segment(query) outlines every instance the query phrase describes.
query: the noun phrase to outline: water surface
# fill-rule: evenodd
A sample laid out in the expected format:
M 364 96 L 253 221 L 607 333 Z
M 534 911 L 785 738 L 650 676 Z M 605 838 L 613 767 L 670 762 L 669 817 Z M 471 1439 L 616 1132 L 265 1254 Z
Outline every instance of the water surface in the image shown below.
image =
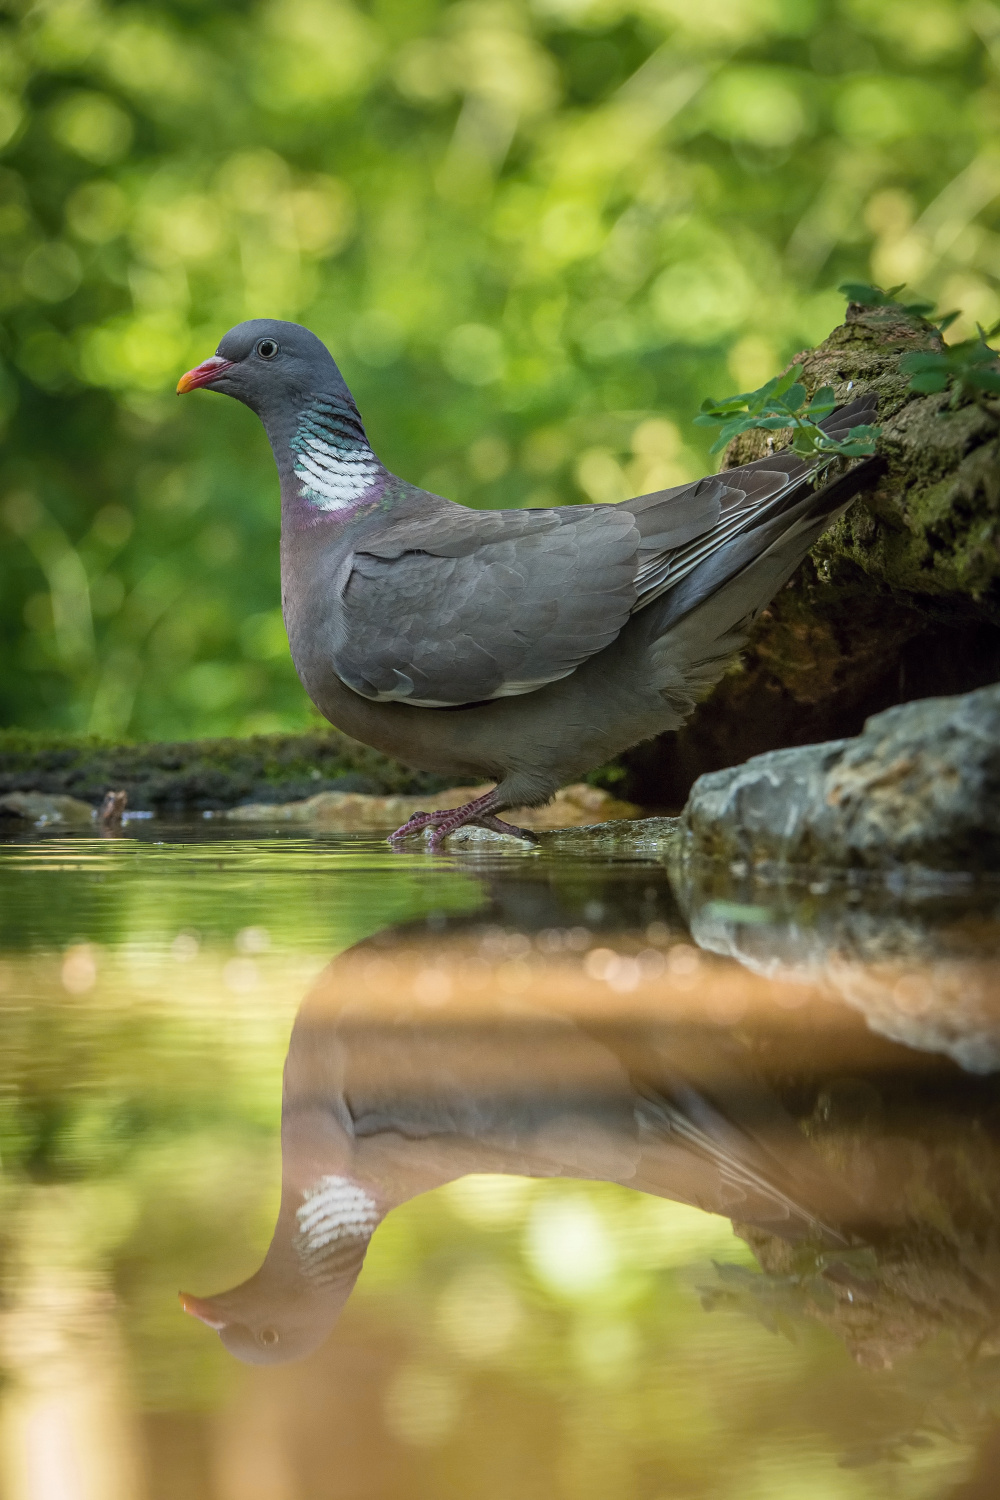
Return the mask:
M 544 854 L 394 855 L 378 839 L 267 834 L 245 838 L 205 825 L 129 824 L 122 838 L 42 835 L 0 843 L 0 1147 L 3 1169 L 0 1437 L 1 1500 L 386 1500 L 390 1497 L 739 1500 L 971 1499 L 1000 1492 L 1000 1151 L 998 893 L 970 888 L 906 897 L 871 891 L 767 888 L 710 875 L 678 883 L 654 860 Z M 178 1290 L 210 1321 L 226 1323 L 221 1335 L 181 1310 Z

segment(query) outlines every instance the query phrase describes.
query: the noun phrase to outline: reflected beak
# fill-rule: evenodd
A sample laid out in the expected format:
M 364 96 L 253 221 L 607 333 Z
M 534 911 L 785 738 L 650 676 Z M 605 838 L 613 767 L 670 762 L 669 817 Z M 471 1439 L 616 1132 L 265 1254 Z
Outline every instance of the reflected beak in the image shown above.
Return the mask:
M 176 389 L 178 394 L 184 394 L 201 386 L 207 385 L 220 374 L 232 367 L 232 362 L 225 359 L 220 356 L 212 356 L 201 364 L 185 373 L 178 382 Z
M 216 1331 L 220 1331 L 227 1326 L 226 1320 L 220 1317 L 218 1311 L 208 1299 L 200 1299 L 185 1293 L 179 1293 L 179 1300 L 184 1311 L 190 1315 L 198 1319 L 206 1325 Z

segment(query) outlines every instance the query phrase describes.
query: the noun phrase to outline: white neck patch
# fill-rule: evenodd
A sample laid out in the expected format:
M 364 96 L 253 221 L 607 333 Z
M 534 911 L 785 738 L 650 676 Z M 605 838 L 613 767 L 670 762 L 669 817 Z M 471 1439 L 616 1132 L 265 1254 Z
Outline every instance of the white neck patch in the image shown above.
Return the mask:
M 377 481 L 381 466 L 369 447 L 340 447 L 313 433 L 306 433 L 297 438 L 294 471 L 300 482 L 302 498 L 315 507 L 327 511 L 336 511 L 355 505 Z
M 373 1199 L 357 1184 L 342 1176 L 328 1175 L 303 1192 L 303 1202 L 296 1214 L 298 1229 L 294 1243 L 303 1273 L 314 1283 L 323 1284 L 337 1278 L 343 1261 L 356 1255 L 362 1242 L 367 1243 L 382 1217 Z

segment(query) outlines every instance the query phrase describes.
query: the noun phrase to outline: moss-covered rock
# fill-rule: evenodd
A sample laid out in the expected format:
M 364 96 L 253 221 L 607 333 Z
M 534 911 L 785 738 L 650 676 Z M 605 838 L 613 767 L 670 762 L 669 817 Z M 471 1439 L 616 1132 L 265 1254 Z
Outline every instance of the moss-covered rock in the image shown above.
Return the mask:
M 647 805 L 679 808 L 696 776 L 775 748 L 858 734 L 869 714 L 910 699 L 970 690 L 1000 679 L 1000 420 L 972 401 L 951 412 L 948 394 L 913 395 L 898 362 L 908 352 L 942 347 L 937 329 L 894 304 L 880 309 L 851 305 L 846 320 L 816 349 L 797 356 L 807 390 L 830 384 L 843 402 L 870 388 L 878 392 L 885 472 L 820 541 L 759 621 L 741 662 L 727 674 L 684 729 L 639 748 L 622 759 L 628 778 L 616 790 Z M 782 445 L 786 435 L 749 432 L 729 446 L 724 466 L 738 466 Z
M 332 729 L 301 735 L 274 735 L 163 744 L 118 745 L 92 737 L 44 735 L 18 731 L 0 731 L 0 793 L 30 791 L 73 796 L 98 805 L 108 790 L 126 790 L 130 808 L 160 812 L 219 809 L 250 801 L 287 802 L 325 791 L 407 794 L 443 789 L 446 780 L 411 771 Z

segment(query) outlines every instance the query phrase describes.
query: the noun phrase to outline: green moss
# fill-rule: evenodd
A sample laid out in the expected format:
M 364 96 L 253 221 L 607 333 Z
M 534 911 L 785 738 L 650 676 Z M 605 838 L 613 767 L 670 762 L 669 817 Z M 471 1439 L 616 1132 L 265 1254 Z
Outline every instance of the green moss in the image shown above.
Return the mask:
M 0 794 L 19 789 L 72 795 L 97 804 L 108 789 L 126 789 L 130 807 L 160 812 L 219 809 L 254 800 L 285 802 L 327 790 L 385 793 L 430 791 L 444 787 L 443 779 L 415 773 L 332 729 L 300 735 L 275 735 L 161 744 L 118 744 L 93 737 L 31 733 L 17 730 L 0 731 Z
M 959 618 L 977 617 L 1000 625 L 1000 420 L 971 401 L 952 412 L 947 393 L 915 396 L 899 366 L 902 354 L 943 348 L 937 328 L 897 306 L 874 308 L 851 305 L 846 320 L 817 349 L 799 356 L 807 391 L 829 383 L 844 402 L 867 390 L 879 394 L 880 452 L 888 462 L 885 474 L 817 544 L 812 555 L 829 587 L 833 585 L 833 565 L 842 558 L 858 565 L 880 592 L 890 592 L 918 615 L 940 618 L 940 601 L 949 597 Z M 726 453 L 726 467 L 732 467 L 768 452 L 766 434 L 753 432 L 737 440 Z

